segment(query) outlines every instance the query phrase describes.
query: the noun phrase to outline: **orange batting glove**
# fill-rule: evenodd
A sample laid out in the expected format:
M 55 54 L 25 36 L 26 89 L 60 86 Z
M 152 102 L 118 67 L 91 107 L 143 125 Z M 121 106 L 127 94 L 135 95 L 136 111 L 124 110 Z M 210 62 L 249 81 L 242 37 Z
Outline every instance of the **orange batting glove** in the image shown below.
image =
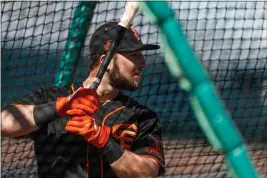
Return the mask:
M 110 135 L 110 127 L 106 126 L 100 126 L 98 125 L 93 117 L 86 115 L 88 116 L 74 117 L 69 121 L 67 123 L 65 129 L 70 132 L 73 133 L 83 136 L 87 142 L 92 144 L 93 145 L 98 148 L 102 148 L 105 146 L 109 139 Z
M 96 92 L 96 90 L 79 87 L 75 92 L 70 95 L 66 97 L 58 97 L 56 101 L 56 111 L 60 117 L 73 116 L 91 115 L 99 110 L 99 103 L 100 97 Z
M 69 117 L 78 116 L 91 115 L 99 110 L 99 105 L 100 95 L 99 97 L 95 90 L 89 89 L 84 88 L 80 87 L 72 94 L 68 96 L 64 97 L 57 97 L 56 101 L 38 105 L 35 105 L 33 111 L 34 120 L 36 125 L 40 128 L 44 126 L 53 121 L 59 117 L 64 117 L 68 116 Z

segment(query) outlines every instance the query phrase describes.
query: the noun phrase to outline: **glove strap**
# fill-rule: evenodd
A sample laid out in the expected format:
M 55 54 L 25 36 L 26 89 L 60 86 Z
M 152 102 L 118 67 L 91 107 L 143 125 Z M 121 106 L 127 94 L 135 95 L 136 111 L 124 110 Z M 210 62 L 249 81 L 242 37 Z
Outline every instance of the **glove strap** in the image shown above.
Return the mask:
M 65 116 L 65 112 L 66 112 L 69 106 L 68 105 L 68 97 L 58 97 L 56 101 L 56 111 L 60 117 L 64 117 Z
M 108 142 L 110 135 L 110 127 L 104 126 L 102 127 L 98 127 L 98 131 L 93 135 L 88 138 L 87 137 L 87 141 L 94 145 L 95 147 L 99 148 L 103 148 L 106 144 Z

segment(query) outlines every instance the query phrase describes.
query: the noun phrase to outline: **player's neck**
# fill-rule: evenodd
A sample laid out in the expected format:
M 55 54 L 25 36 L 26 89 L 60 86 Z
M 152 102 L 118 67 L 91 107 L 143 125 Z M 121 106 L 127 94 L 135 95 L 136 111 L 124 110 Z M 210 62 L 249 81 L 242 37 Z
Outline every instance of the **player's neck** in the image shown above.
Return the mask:
M 119 91 L 118 89 L 113 87 L 109 84 L 106 81 L 105 83 L 105 78 L 103 78 L 97 90 L 98 95 L 102 98 L 100 100 L 103 102 L 110 101 L 112 100 L 118 95 Z M 92 84 L 94 77 L 89 77 L 88 79 L 83 82 L 83 86 L 85 87 L 89 87 Z

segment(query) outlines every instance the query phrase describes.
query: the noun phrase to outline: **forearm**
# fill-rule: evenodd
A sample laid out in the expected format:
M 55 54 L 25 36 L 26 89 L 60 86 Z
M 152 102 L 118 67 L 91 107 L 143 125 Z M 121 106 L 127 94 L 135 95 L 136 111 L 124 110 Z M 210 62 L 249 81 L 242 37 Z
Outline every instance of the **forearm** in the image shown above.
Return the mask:
M 159 164 L 156 160 L 138 155 L 124 149 L 110 136 L 111 131 L 110 127 L 104 125 L 100 126 L 96 123 L 93 117 L 89 116 L 85 116 L 81 117 L 75 117 L 70 120 L 66 125 L 65 129 L 72 133 L 78 134 L 84 137 L 86 141 L 96 147 L 100 153 L 104 156 L 106 160 L 109 164 L 116 175 L 121 178 L 132 178 L 130 177 L 136 178 L 140 177 L 145 178 L 150 178 L 157 177 L 159 170 Z M 97 130 L 95 129 L 95 125 L 97 125 Z
M 140 178 L 138 177 L 147 178 L 152 178 L 157 177 L 158 173 L 159 167 L 158 163 L 154 160 L 140 156 L 129 151 L 125 150 L 123 154 L 118 160 L 111 164 L 112 169 L 119 178 L 127 177 L 128 178 Z
M 38 128 L 35 123 L 33 115 L 33 111 L 34 105 L 8 105 L 1 113 L 1 119 L 2 117 L 1 124 L 1 135 L 4 137 L 16 137 L 28 134 L 38 129 Z

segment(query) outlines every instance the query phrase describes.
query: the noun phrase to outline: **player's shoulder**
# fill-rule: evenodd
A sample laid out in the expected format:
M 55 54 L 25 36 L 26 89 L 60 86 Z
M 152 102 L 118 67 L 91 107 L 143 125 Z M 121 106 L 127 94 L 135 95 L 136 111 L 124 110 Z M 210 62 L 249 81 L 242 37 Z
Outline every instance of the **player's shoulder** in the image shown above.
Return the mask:
M 35 91 L 40 91 L 50 93 L 55 93 L 60 94 L 58 95 L 64 94 L 69 92 L 70 86 L 62 86 L 48 85 L 45 85 L 41 86 L 35 89 Z
M 43 85 L 41 86 L 33 87 L 30 91 L 25 94 L 24 94 L 19 98 L 12 103 L 25 104 L 41 104 L 53 101 L 59 96 L 60 96 L 60 93 L 66 93 L 67 89 L 67 87 L 60 87 Z
M 157 116 L 156 112 L 152 110 L 152 109 L 147 106 L 143 104 L 142 104 L 132 97 L 125 95 L 131 99 L 129 105 L 131 107 L 135 109 L 137 115 L 143 116 L 146 117 L 153 117 L 157 118 Z
M 66 95 L 70 94 L 70 87 L 68 86 L 62 86 L 46 85 L 42 85 L 44 86 L 40 86 L 37 88 L 32 90 L 32 92 L 33 95 L 41 100 L 43 100 L 43 102 L 49 102 L 54 101 L 57 97 L 68 96 Z M 31 94 L 31 93 L 29 94 L 30 96 Z

